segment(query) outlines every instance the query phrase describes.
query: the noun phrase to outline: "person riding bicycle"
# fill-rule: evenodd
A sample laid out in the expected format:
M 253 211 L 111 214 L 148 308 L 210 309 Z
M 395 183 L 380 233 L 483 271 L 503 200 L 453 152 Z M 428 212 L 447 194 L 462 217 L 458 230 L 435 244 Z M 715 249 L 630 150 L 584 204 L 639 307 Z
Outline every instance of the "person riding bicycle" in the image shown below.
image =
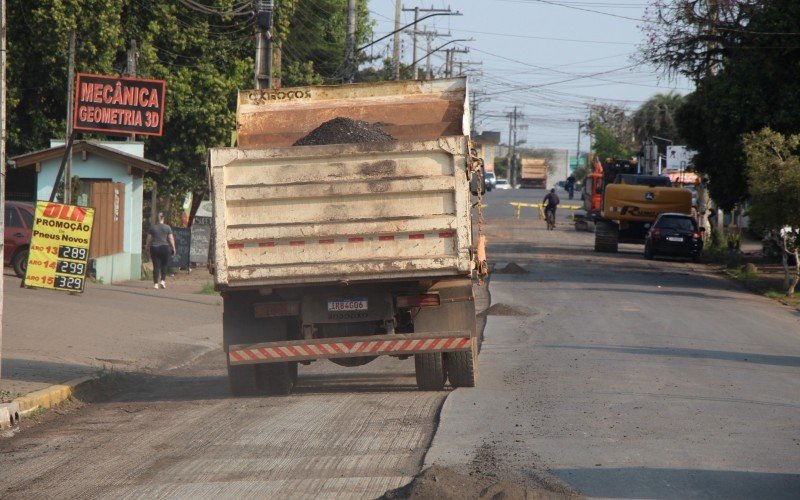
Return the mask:
M 545 206 L 545 218 L 547 218 L 548 211 L 552 211 L 553 223 L 555 224 L 556 209 L 560 201 L 559 197 L 557 196 L 555 188 L 552 188 L 549 193 L 547 193 L 543 200 L 542 204 Z

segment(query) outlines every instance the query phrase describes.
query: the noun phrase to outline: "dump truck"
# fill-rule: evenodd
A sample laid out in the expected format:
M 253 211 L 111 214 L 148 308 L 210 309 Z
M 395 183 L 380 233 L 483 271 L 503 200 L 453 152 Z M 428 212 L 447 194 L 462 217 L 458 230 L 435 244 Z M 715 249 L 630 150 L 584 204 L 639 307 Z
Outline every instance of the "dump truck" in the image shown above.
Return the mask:
M 546 159 L 534 158 L 522 158 L 520 161 L 520 188 L 546 188 L 547 182 L 548 167 Z
M 593 170 L 587 177 L 585 182 L 584 203 L 587 211 L 580 222 L 576 213 L 576 229 L 588 219 L 594 222 L 595 230 L 595 238 L 594 251 L 599 252 L 617 252 L 619 243 L 643 244 L 648 230 L 660 213 L 673 212 L 691 214 L 692 193 L 684 188 L 673 187 L 669 177 L 654 175 L 642 175 L 637 161 L 608 158 L 602 166 L 596 159 Z
M 467 80 L 460 78 L 420 82 L 389 82 L 239 91 L 237 111 L 237 147 L 210 149 L 208 171 L 213 203 L 213 268 L 215 287 L 223 298 L 223 342 L 231 391 L 235 395 L 290 393 L 298 377 L 298 366 L 326 359 L 345 367 L 361 366 L 384 354 L 401 359 L 413 357 L 417 386 L 422 390 L 442 390 L 448 380 L 453 387 L 474 386 L 476 375 L 477 338 L 473 282 L 486 268 L 482 239 L 473 236 L 472 214 L 481 161 L 470 154 Z M 294 145 L 325 123 L 346 118 L 375 128 L 395 139 L 379 142 Z

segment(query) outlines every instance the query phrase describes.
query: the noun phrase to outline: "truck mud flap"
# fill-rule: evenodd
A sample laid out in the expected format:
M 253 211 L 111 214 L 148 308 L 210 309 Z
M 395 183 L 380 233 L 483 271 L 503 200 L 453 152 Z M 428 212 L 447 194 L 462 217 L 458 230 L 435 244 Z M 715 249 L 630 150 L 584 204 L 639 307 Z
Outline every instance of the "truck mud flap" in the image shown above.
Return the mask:
M 271 342 L 253 344 L 231 345 L 228 350 L 228 355 L 231 365 L 255 364 L 323 359 L 386 355 L 406 355 L 437 352 L 446 352 L 469 351 L 473 346 L 470 331 L 455 331 L 418 334 L 403 334 L 357 337 L 349 337 Z

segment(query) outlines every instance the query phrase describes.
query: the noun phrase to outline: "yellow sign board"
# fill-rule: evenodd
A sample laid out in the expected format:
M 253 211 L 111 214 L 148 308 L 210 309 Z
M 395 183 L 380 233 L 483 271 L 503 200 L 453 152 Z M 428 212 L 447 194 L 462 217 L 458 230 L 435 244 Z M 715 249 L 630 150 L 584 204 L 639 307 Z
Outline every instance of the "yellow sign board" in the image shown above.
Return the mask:
M 28 262 L 24 284 L 28 286 L 75 292 L 83 292 L 87 270 L 94 212 L 93 208 L 61 204 L 45 201 L 37 201 Z

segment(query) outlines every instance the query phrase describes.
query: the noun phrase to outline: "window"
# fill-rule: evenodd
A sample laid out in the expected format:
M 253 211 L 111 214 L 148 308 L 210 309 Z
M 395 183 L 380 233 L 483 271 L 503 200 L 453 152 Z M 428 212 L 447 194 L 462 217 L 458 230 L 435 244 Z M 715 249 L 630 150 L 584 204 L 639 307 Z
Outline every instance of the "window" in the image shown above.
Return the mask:
M 693 222 L 690 218 L 678 217 L 663 217 L 658 221 L 657 227 L 667 229 L 672 229 L 688 231 L 694 231 L 695 227 Z
M 17 228 L 24 227 L 20 216 L 16 207 L 7 205 L 5 207 L 5 226 L 10 227 Z

